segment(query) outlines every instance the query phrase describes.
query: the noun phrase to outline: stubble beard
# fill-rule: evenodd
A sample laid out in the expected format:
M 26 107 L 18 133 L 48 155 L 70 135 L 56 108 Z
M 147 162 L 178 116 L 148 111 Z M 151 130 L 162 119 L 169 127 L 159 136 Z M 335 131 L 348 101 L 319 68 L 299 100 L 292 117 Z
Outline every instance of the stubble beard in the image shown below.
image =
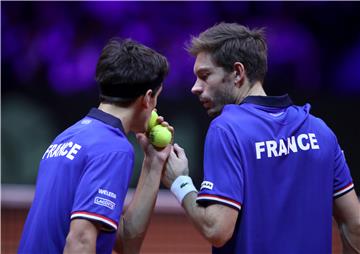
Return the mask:
M 215 117 L 221 114 L 222 111 L 225 105 L 232 104 L 234 104 L 236 99 L 235 98 L 233 92 L 229 87 L 226 87 L 222 90 L 218 90 L 215 94 L 214 92 L 213 101 L 213 107 L 208 110 L 208 112 L 207 112 L 210 117 Z

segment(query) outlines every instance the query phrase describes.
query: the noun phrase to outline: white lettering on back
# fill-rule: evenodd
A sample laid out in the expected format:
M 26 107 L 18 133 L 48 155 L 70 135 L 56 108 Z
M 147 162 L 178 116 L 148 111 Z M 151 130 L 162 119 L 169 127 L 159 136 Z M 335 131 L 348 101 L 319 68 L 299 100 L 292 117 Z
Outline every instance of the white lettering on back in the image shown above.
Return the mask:
M 62 157 L 67 156 L 65 157 L 71 160 L 72 160 L 76 157 L 75 156 L 81 148 L 82 147 L 78 144 L 74 143 L 70 141 L 65 143 L 55 144 L 50 145 L 43 155 L 42 159 L 46 159 L 56 157 Z M 69 151 L 68 148 L 71 148 Z
M 295 152 L 299 151 L 297 149 L 296 143 L 295 136 L 292 136 L 287 138 L 288 144 L 288 152 L 289 154 L 290 150 L 295 153 Z
M 278 156 L 280 156 L 288 154 L 288 152 L 285 144 L 283 139 L 280 139 L 279 142 L 279 152 Z
M 74 144 L 74 145 L 71 149 L 66 156 L 68 158 L 71 160 L 75 159 L 74 158 L 74 155 L 76 155 L 79 149 L 80 151 L 81 147 L 81 146 L 77 144 Z
M 257 142 L 255 143 L 256 149 L 256 153 L 257 159 L 261 159 L 261 152 L 265 152 L 265 147 L 264 149 L 265 142 Z
M 313 133 L 309 133 L 310 142 L 312 150 L 313 149 L 320 149 L 319 145 L 317 144 L 317 140 L 315 134 Z
M 271 153 L 272 154 L 276 157 L 278 156 L 276 149 L 277 148 L 277 144 L 275 140 L 268 140 L 270 141 L 266 141 L 266 146 L 268 150 L 267 155 L 268 153 L 268 157 L 272 157 Z
M 53 145 L 52 146 L 51 144 L 45 152 L 42 158 L 43 160 L 44 158 L 50 151 Z
M 307 134 L 301 134 L 297 137 L 297 141 L 299 148 L 300 146 L 300 149 L 304 150 L 308 150 L 310 148 L 310 144 L 308 143 L 305 144 L 305 146 L 302 140 L 304 139 L 308 139 L 308 138 Z
M 292 136 L 285 139 L 281 139 L 277 141 L 275 140 L 269 140 L 265 141 L 255 142 L 256 159 L 262 159 L 262 154 L 266 154 L 268 158 L 282 156 L 287 155 L 291 152 L 296 154 L 299 150 L 306 151 L 312 149 L 320 149 L 318 142 L 314 133 L 308 133 L 306 134 L 301 134 L 297 136 Z
M 66 147 L 72 147 L 73 143 L 71 142 L 66 142 L 68 143 L 64 143 L 61 149 L 60 154 L 61 156 L 65 156 L 68 152 L 67 150 L 64 150 L 68 148 Z

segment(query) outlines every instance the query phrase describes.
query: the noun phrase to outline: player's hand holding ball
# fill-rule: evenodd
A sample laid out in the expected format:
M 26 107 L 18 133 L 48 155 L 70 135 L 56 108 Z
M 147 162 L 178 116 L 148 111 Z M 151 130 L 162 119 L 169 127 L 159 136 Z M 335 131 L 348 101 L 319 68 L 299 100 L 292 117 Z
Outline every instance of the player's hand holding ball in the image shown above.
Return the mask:
M 149 137 L 151 144 L 157 148 L 163 148 L 170 144 L 172 140 L 172 134 L 168 127 L 167 128 L 168 124 L 165 122 L 160 123 L 162 124 L 158 124 L 158 121 L 157 121 L 159 117 L 155 110 L 153 110 L 150 118 L 148 124 L 148 129 Z

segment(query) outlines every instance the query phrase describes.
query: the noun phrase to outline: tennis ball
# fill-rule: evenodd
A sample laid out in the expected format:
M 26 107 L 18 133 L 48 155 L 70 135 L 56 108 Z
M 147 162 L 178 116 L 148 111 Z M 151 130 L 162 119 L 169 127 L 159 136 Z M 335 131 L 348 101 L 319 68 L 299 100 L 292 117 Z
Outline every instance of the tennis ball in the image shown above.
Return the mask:
M 157 123 L 158 113 L 157 115 L 156 111 L 153 110 L 151 114 L 150 118 L 148 122 L 148 131 L 150 131 Z
M 157 125 L 153 127 L 150 132 L 150 141 L 155 147 L 162 148 L 166 147 L 171 141 L 172 137 L 172 135 L 168 128 L 161 125 Z

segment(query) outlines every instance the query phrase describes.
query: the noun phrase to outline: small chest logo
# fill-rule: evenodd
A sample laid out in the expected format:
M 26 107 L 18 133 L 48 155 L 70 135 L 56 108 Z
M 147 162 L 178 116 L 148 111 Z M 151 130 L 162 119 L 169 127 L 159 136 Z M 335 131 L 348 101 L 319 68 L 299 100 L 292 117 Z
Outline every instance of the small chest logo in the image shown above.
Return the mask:
M 94 202 L 94 204 L 100 205 L 108 208 L 112 210 L 114 210 L 115 206 L 115 203 L 107 199 L 99 197 L 95 197 Z
M 212 182 L 208 181 L 203 181 L 201 185 L 201 186 L 200 190 L 205 189 L 207 189 L 212 190 L 213 189 L 213 185 L 214 185 Z

